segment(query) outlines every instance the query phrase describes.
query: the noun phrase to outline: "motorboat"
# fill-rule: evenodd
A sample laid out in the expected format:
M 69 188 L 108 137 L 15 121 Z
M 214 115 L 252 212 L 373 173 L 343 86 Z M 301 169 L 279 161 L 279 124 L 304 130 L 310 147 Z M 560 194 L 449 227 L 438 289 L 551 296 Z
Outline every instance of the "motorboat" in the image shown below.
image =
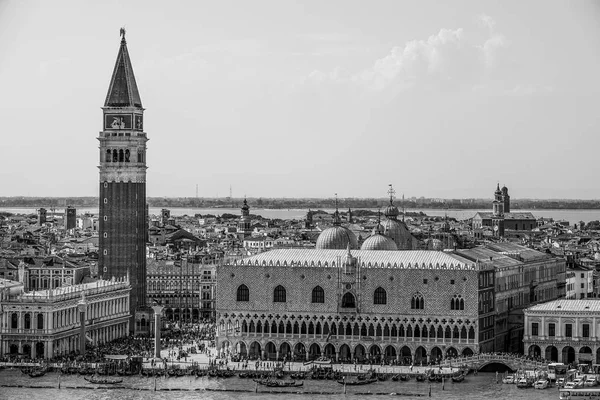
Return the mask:
M 502 382 L 505 384 L 514 384 L 515 382 L 515 376 L 513 375 L 507 375 L 507 376 L 503 378 Z
M 576 388 L 581 388 L 584 386 L 585 378 L 583 377 L 579 378 L 575 378 L 573 381 L 573 387 Z
M 549 385 L 549 381 L 545 379 L 540 379 L 534 383 L 534 388 L 537 389 L 546 389 Z
M 517 385 L 518 388 L 527 388 L 532 387 L 532 382 L 528 379 L 525 377 L 523 377 L 518 380 Z

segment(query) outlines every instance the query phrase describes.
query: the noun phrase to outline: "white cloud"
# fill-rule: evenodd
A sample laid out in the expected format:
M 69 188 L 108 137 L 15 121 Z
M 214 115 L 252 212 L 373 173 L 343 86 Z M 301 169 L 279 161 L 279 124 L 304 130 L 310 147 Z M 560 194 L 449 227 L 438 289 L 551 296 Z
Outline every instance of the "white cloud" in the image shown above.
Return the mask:
M 489 70 L 494 67 L 498 49 L 507 46 L 507 40 L 502 34 L 495 32 L 495 21 L 487 15 L 483 15 L 478 18 L 486 32 L 468 31 L 462 28 L 454 29 L 444 29 L 424 40 L 411 40 L 403 46 L 396 46 L 385 56 L 374 61 L 372 66 L 349 77 L 346 81 L 376 91 L 391 89 L 395 90 L 420 85 L 428 86 L 457 87 L 464 86 L 469 88 L 479 83 Z M 315 79 L 320 82 L 340 82 L 345 77 L 338 74 L 314 71 L 309 79 Z

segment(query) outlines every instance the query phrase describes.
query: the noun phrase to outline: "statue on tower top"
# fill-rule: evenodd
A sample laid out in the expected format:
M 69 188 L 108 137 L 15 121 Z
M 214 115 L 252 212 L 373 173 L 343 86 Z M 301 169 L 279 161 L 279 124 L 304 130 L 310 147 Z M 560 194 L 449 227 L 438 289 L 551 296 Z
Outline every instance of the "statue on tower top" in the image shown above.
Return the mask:
M 120 30 L 120 35 L 123 41 L 124 39 L 125 41 L 125 36 L 126 32 L 125 27 L 121 27 Z

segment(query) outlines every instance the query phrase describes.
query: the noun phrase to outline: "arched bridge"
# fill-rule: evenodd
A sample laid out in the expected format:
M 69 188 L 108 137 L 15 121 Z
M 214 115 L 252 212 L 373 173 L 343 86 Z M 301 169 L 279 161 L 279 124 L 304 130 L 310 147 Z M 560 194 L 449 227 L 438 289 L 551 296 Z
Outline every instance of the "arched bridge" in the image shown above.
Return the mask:
M 471 369 L 475 370 L 479 370 L 490 364 L 502 364 L 514 371 L 520 369 L 524 370 L 545 369 L 548 364 L 531 360 L 518 356 L 503 354 L 481 354 L 471 356 L 456 358 L 449 360 L 445 360 L 441 362 L 441 366 L 449 367 L 451 366 L 455 367 L 466 366 Z

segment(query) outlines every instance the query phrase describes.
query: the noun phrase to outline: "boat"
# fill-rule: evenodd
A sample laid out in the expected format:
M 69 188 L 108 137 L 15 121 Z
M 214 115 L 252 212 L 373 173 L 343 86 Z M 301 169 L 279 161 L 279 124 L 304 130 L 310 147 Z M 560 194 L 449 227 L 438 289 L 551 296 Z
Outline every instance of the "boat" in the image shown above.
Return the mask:
M 259 384 L 269 387 L 299 387 L 303 386 L 304 381 L 286 381 L 282 380 L 264 379 L 255 379 L 254 381 Z
M 368 378 L 370 379 L 358 380 L 351 380 L 341 379 L 336 381 L 341 384 L 345 384 L 350 386 L 361 385 L 371 384 L 372 383 L 377 382 L 377 378 Z
M 518 380 L 517 385 L 518 388 L 528 388 L 532 387 L 532 381 L 524 377 L 523 377 Z
M 460 374 L 456 376 L 451 376 L 452 382 L 460 383 L 458 382 L 463 382 L 465 378 L 465 374 L 463 373 Z
M 399 374 L 394 374 L 396 375 L 393 375 L 391 379 L 393 380 L 391 381 L 398 381 L 399 379 Z
M 513 375 L 507 375 L 507 376 L 503 378 L 502 382 L 505 384 L 514 384 L 515 382 L 515 376 Z
M 580 388 L 584 387 L 584 383 L 586 379 L 586 376 L 584 376 L 580 378 L 576 378 L 573 380 L 574 388 Z
M 424 374 L 419 374 L 415 376 L 417 377 L 416 378 L 417 382 L 424 382 L 426 377 Z
M 91 383 L 96 384 L 115 384 L 122 383 L 124 379 L 118 378 L 101 378 L 97 376 L 92 376 L 90 377 L 84 377 L 85 380 Z
M 593 387 L 598 386 L 598 381 L 595 379 L 589 379 L 584 382 L 584 387 Z
M 377 379 L 380 381 L 386 381 L 388 378 L 389 377 L 388 374 L 384 373 L 379 373 L 381 374 L 377 374 Z
M 534 388 L 537 389 L 544 389 L 548 388 L 549 384 L 549 381 L 545 379 L 540 379 L 534 383 Z
M 47 371 L 45 368 L 41 368 L 39 369 L 35 369 L 30 371 L 29 374 L 30 377 L 35 378 L 40 377 L 45 375 Z

